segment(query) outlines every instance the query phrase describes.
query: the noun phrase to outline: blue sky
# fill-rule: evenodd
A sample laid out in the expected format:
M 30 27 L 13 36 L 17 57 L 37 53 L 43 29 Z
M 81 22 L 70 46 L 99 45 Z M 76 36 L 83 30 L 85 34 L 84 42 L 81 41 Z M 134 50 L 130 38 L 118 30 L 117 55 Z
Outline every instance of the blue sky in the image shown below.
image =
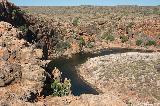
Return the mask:
M 137 5 L 152 6 L 160 5 L 160 0 L 8 0 L 16 4 L 17 5 L 32 6 L 43 6 L 41 5 L 46 6 L 66 6 L 70 5 L 68 6 L 81 5 L 101 5 L 105 6 L 103 5 L 107 6 L 120 5 Z

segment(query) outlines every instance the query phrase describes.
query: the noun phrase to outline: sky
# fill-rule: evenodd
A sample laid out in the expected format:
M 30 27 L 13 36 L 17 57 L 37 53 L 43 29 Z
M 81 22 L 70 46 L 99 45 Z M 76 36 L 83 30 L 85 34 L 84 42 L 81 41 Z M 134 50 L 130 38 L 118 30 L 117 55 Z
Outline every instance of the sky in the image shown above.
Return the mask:
M 8 0 L 14 3 L 19 6 L 70 6 L 85 5 L 92 5 L 107 6 L 122 5 L 134 5 L 149 6 L 155 6 L 160 5 L 160 0 Z

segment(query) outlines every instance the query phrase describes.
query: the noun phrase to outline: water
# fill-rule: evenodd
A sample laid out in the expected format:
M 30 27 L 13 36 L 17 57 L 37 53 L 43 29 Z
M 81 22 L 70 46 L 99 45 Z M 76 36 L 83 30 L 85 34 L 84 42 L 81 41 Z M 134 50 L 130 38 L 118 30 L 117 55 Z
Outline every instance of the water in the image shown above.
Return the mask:
M 72 93 L 73 95 L 78 96 L 82 94 L 92 94 L 97 95 L 100 93 L 97 91 L 92 87 L 88 84 L 83 81 L 78 75 L 76 69 L 76 67 L 87 61 L 87 59 L 99 56 L 102 56 L 112 54 L 120 53 L 131 52 L 131 51 L 134 52 L 145 52 L 141 50 L 125 49 L 120 49 L 116 48 L 114 49 L 106 49 L 102 50 L 99 52 L 92 54 L 94 53 L 79 53 L 72 56 L 72 58 L 67 59 L 63 57 L 56 59 L 55 59 L 48 64 L 47 69 L 49 73 L 55 68 L 53 67 L 57 67 L 62 73 L 62 78 L 67 78 L 71 80 L 71 82 L 72 88 L 71 86 Z M 144 51 L 147 52 L 153 52 L 151 51 Z

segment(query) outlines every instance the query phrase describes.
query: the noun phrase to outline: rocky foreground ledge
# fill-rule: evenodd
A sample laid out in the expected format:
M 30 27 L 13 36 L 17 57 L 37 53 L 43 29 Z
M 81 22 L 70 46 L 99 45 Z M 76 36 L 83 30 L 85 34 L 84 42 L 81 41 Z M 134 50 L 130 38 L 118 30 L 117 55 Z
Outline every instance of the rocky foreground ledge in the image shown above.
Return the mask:
M 129 53 L 114 54 L 98 57 L 92 58 L 88 60 L 88 61 L 80 66 L 79 71 L 80 76 L 89 83 L 96 88 L 100 90 L 104 93 L 110 92 L 111 91 L 116 93 L 114 94 L 118 94 L 121 99 L 127 104 L 133 104 L 133 106 L 141 105 L 145 105 L 149 104 L 157 106 L 160 105 L 160 53 L 145 53 L 131 52 L 127 52 Z

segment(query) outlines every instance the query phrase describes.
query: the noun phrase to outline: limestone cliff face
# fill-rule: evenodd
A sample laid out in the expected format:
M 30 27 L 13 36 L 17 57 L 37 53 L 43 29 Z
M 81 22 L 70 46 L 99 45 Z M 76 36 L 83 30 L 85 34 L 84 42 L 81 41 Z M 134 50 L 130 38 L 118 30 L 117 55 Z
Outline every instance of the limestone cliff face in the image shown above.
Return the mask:
M 41 49 L 35 49 L 26 41 L 22 39 L 21 40 L 17 38 L 20 32 L 10 24 L 6 22 L 1 21 L 0 24 L 0 95 L 0 104 L 6 101 L 8 101 L 14 98 L 20 99 L 25 101 L 29 101 L 32 97 L 38 93 L 40 93 L 44 84 L 45 78 L 44 69 L 40 67 L 42 65 L 42 61 L 40 60 L 42 57 L 43 53 Z
M 8 22 L 14 26 L 18 28 L 23 32 L 22 36 L 19 37 L 24 38 L 24 39 L 31 43 L 36 43 L 36 47 L 38 48 L 42 48 L 45 54 L 45 57 L 43 58 L 47 59 L 47 57 L 51 51 L 48 50 L 53 50 L 54 46 L 60 41 L 60 37 L 58 33 L 59 33 L 57 29 L 54 26 L 51 21 L 52 20 L 48 20 L 43 17 L 38 16 L 34 16 L 30 14 L 27 14 L 18 7 L 11 3 L 6 0 L 1 0 L 0 3 L 0 21 L 3 21 Z

